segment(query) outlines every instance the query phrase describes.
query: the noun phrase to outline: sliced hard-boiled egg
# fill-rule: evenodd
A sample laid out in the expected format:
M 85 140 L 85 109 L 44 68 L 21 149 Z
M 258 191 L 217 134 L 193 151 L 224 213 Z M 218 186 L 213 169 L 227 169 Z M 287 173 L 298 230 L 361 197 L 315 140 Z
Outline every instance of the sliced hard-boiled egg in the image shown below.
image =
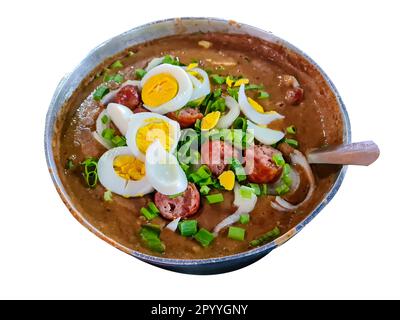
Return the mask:
M 192 82 L 193 86 L 193 92 L 191 97 L 190 100 L 191 101 L 201 98 L 209 94 L 211 90 L 209 78 L 207 73 L 203 70 L 199 68 L 195 67 L 191 67 L 191 65 L 187 66 L 189 67 L 183 67 L 184 70 L 188 73 L 189 77 Z
M 141 196 L 151 192 L 154 190 L 147 178 L 145 170 L 145 164 L 134 156 L 132 154 L 128 147 L 117 147 L 105 152 L 100 158 L 98 162 L 98 167 L 97 169 L 99 181 L 105 188 L 113 192 L 122 196 L 129 197 Z
M 247 97 L 245 91 L 245 85 L 241 84 L 239 89 L 238 100 L 240 108 L 246 117 L 257 124 L 266 125 L 276 120 L 285 118 L 284 116 L 274 111 L 270 112 L 263 112 L 263 108 L 255 101 L 252 99 Z
M 180 135 L 180 128 L 179 123 L 166 117 L 156 113 L 146 112 L 133 114 L 129 121 L 127 133 L 126 134 L 127 144 L 134 156 L 143 161 L 145 161 L 146 152 L 148 148 L 155 140 L 159 140 L 161 144 L 167 152 L 171 153 L 175 151 Z
M 187 177 L 178 162 L 175 156 L 167 152 L 158 139 L 151 144 L 147 150 L 145 163 L 146 169 L 146 176 L 151 185 L 159 192 L 166 195 L 174 195 L 183 192 L 187 189 L 188 183 Z
M 104 130 L 110 126 L 110 118 L 107 112 L 107 110 L 103 110 L 99 115 L 97 118 L 96 123 L 96 130 L 92 132 L 93 137 L 102 145 L 107 149 L 111 149 L 112 148 L 112 144 L 110 142 L 103 138 L 102 134 Z
M 230 96 L 224 96 L 226 106 L 229 110 L 227 113 L 220 117 L 220 118 L 216 126 L 218 128 L 229 128 L 240 114 L 240 109 L 239 105 L 235 99 Z
M 128 124 L 130 119 L 133 115 L 133 113 L 130 109 L 123 105 L 115 103 L 109 103 L 106 110 L 108 115 L 117 128 L 118 128 L 122 135 L 126 135 L 128 128 Z
M 201 123 L 201 130 L 206 131 L 213 129 L 217 124 L 220 118 L 221 114 L 221 112 L 219 111 L 209 112 L 202 120 Z
M 260 142 L 267 145 L 271 145 L 279 141 L 284 137 L 284 133 L 280 131 L 275 130 L 265 127 L 257 125 L 249 120 L 247 120 L 247 130 L 254 135 L 254 138 L 258 140 Z
M 178 110 L 187 104 L 191 99 L 193 91 L 193 84 L 188 74 L 180 67 L 168 64 L 162 64 L 155 67 L 148 72 L 141 81 L 143 106 L 150 111 L 160 114 L 171 112 Z

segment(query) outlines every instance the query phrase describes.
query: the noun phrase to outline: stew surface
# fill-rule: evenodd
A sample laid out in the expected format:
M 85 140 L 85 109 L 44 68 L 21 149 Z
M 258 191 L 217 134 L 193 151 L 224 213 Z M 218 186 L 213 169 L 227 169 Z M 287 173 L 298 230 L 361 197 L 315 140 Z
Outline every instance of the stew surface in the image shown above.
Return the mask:
M 98 66 L 81 84 L 63 108 L 57 120 L 54 141 L 54 152 L 59 173 L 66 190 L 75 205 L 87 221 L 107 236 L 126 247 L 149 254 L 182 259 L 199 259 L 229 255 L 248 250 L 268 242 L 288 231 L 305 218 L 319 203 L 332 186 L 341 167 L 330 165 L 312 165 L 312 178 L 308 176 L 307 168 L 294 156 L 297 151 L 301 155 L 314 148 L 342 143 L 343 123 L 335 97 L 318 71 L 300 56 L 280 46 L 250 36 L 215 33 L 200 34 L 180 35 L 160 39 L 130 48 Z M 193 165 L 178 162 L 179 170 L 172 165 L 164 168 L 158 158 L 164 151 L 174 158 L 189 139 L 191 134 L 198 137 L 198 147 L 191 156 L 202 163 Z M 188 139 L 179 142 L 174 151 L 175 137 L 159 135 L 171 131 L 181 135 L 188 134 Z M 243 133 L 237 146 L 233 140 L 232 127 Z M 117 176 L 127 182 L 122 186 L 108 170 L 114 169 Z M 239 106 L 239 115 L 222 118 Z M 247 171 L 247 164 L 253 161 L 252 171 Z M 224 220 L 236 212 L 236 216 L 220 225 Z M 223 163 L 218 155 L 223 155 L 228 163 Z M 196 89 L 200 97 L 192 100 Z M 165 227 L 173 220 L 177 225 Z M 191 85 L 186 88 L 187 79 L 191 79 Z M 114 149 L 121 150 L 106 157 Z M 205 77 L 211 83 L 208 89 Z M 158 114 L 167 118 L 156 118 Z

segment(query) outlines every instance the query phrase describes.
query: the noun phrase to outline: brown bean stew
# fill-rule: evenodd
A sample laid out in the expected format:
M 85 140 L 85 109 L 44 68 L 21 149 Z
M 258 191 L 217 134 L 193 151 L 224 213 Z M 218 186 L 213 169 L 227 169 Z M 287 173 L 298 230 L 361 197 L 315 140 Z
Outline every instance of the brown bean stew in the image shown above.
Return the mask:
M 271 241 L 292 228 L 306 217 L 330 189 L 339 171 L 339 166 L 309 165 L 304 156 L 309 149 L 342 143 L 343 125 L 338 104 L 328 85 L 318 71 L 301 57 L 285 48 L 250 36 L 216 33 L 180 35 L 160 39 L 130 48 L 98 66 L 81 84 L 63 108 L 57 120 L 54 150 L 60 176 L 69 196 L 86 220 L 108 237 L 128 248 L 142 252 L 171 258 L 196 259 L 224 256 L 242 252 Z

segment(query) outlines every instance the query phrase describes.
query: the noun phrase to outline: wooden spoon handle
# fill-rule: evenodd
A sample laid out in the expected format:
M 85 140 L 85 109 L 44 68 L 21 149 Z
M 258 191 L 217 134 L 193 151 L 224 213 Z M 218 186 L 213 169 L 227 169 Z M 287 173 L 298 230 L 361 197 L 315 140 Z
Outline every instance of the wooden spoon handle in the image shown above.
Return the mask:
M 379 156 L 380 151 L 377 145 L 372 141 L 365 141 L 363 142 L 358 142 L 345 145 L 341 145 L 333 147 L 322 148 L 320 149 L 314 150 L 307 154 L 307 159 L 309 163 L 339 164 L 348 165 L 360 165 L 367 166 L 371 164 L 377 160 Z

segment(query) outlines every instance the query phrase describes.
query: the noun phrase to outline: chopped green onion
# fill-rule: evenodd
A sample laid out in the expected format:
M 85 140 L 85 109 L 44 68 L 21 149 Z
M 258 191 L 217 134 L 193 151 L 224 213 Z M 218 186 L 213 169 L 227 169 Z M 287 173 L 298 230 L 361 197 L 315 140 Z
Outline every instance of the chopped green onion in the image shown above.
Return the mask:
M 237 117 L 239 118 L 236 118 L 232 125 L 232 128 L 235 129 L 241 129 L 242 131 L 246 131 L 247 129 L 247 121 L 246 119 L 242 117 Z
M 221 113 L 225 112 L 226 108 L 226 106 L 225 99 L 221 97 L 213 101 L 208 107 L 205 114 L 210 113 L 208 112 L 220 111 Z
M 185 163 L 179 162 L 179 164 L 184 172 L 187 174 L 189 173 L 190 166 L 189 165 Z
M 290 174 L 291 170 L 291 168 L 289 164 L 285 164 L 283 167 L 283 175 L 287 175 Z
M 200 187 L 200 191 L 201 195 L 207 195 L 210 191 L 211 189 L 206 185 L 204 185 Z
M 265 91 L 259 91 L 259 95 L 256 97 L 259 99 L 267 99 L 271 96 Z
M 67 159 L 66 166 L 65 164 L 65 169 L 70 170 L 74 168 L 74 164 L 72 159 Z
M 267 184 L 262 184 L 261 187 L 261 195 L 267 195 L 268 193 L 268 188 Z
M 85 180 L 87 184 L 90 188 L 94 188 L 97 184 L 98 179 L 97 168 L 97 160 L 93 158 L 89 158 L 87 159 L 81 163 L 83 165 L 84 169 L 83 175 Z
M 264 86 L 263 85 L 249 84 L 245 86 L 245 90 L 263 90 L 264 88 Z
M 285 138 L 284 141 L 285 142 L 292 147 L 297 148 L 299 144 L 297 140 L 293 139 L 291 139 Z
M 252 188 L 244 186 L 241 186 L 239 190 L 240 194 L 241 197 L 247 199 L 251 199 L 252 195 L 254 194 L 254 190 Z
M 210 232 L 207 230 L 203 228 L 201 228 L 194 237 L 203 247 L 205 247 L 209 246 L 214 239 L 214 235 Z
M 116 136 L 115 136 L 111 139 L 111 143 L 112 142 L 114 146 L 119 147 L 125 146 L 127 145 L 126 142 L 126 138 L 122 136 L 122 137 L 118 135 Z
M 143 207 L 140 210 L 141 214 L 148 220 L 151 220 L 158 216 L 158 213 L 154 213 L 147 208 Z
M 115 130 L 111 128 L 105 128 L 102 132 L 102 137 L 106 139 L 106 140 L 110 140 L 111 141 L 114 136 L 115 132 Z
M 205 186 L 213 184 L 214 182 L 213 178 L 211 176 L 205 179 L 201 179 L 198 183 L 199 186 Z
M 188 237 L 193 236 L 197 233 L 197 220 L 187 220 L 180 222 L 178 225 L 178 227 L 182 236 Z
M 109 120 L 109 117 L 107 115 L 103 115 L 101 119 L 101 121 L 103 124 L 107 124 Z
M 179 193 L 171 195 L 168 196 L 169 199 L 173 199 L 183 195 L 184 192 L 180 192 L 182 193 Z
M 271 241 L 276 238 L 280 235 L 280 229 L 277 227 L 275 227 L 275 228 L 256 239 L 251 241 L 250 244 L 252 246 L 258 246 Z
M 178 66 L 182 65 L 179 60 L 178 58 L 175 58 L 170 55 L 166 55 L 163 60 L 162 63 L 164 63 Z
M 275 153 L 274 155 L 273 153 L 272 159 L 276 165 L 282 167 L 285 163 L 285 161 L 283 157 L 280 153 Z
M 239 227 L 235 227 L 231 226 L 228 231 L 228 238 L 239 241 L 243 241 L 245 237 L 245 229 Z
M 226 77 L 217 75 L 218 74 L 214 74 L 210 75 L 211 79 L 217 84 L 221 85 L 225 83 L 226 79 Z
M 122 68 L 124 66 L 120 60 L 118 60 L 114 62 L 111 66 L 112 69 Z
M 285 173 L 282 177 L 282 180 L 285 184 L 286 185 L 289 187 L 292 185 L 292 180 L 290 176 L 289 175 L 285 175 Z
M 283 195 L 289 192 L 290 190 L 289 186 L 284 183 L 280 185 L 275 189 L 278 195 Z
M 296 134 L 296 127 L 293 125 L 290 126 L 286 128 L 286 132 L 290 134 L 294 134 L 292 135 Z
M 165 251 L 165 247 L 164 243 L 160 240 L 159 236 L 161 231 L 160 227 L 158 225 L 150 224 L 148 225 L 143 225 L 140 231 L 140 235 L 142 239 L 145 243 L 147 247 L 151 250 L 159 253 L 163 253 Z
M 143 69 L 136 69 L 135 72 L 135 74 L 138 79 L 142 79 L 147 72 Z
M 113 75 L 106 74 L 104 77 L 104 82 L 113 81 L 120 84 L 121 83 L 123 82 L 124 78 L 121 74 L 117 74 Z
M 250 220 L 250 216 L 247 212 L 247 214 L 244 214 L 240 215 L 239 223 L 240 222 L 242 224 L 248 224 Z
M 229 87 L 226 89 L 229 95 L 237 101 L 238 101 L 238 94 L 239 90 L 236 88 L 231 88 Z
M 211 176 L 211 174 L 210 170 L 207 165 L 202 165 L 196 172 L 197 175 L 202 179 L 206 179 Z
M 246 180 L 246 174 L 244 169 L 239 160 L 232 158 L 230 167 L 235 173 L 236 179 L 240 182 Z
M 93 95 L 93 99 L 97 101 L 100 101 L 108 92 L 109 94 L 109 88 L 104 86 L 99 86 L 95 91 Z
M 214 204 L 219 203 L 224 201 L 224 199 L 223 194 L 219 193 L 215 194 L 207 195 L 206 198 L 210 204 Z
M 148 205 L 148 209 L 154 214 L 157 214 L 158 215 L 160 211 L 159 210 L 155 204 L 154 202 L 150 202 Z
M 103 195 L 103 199 L 107 202 L 111 202 L 112 200 L 112 192 L 110 190 L 106 190 L 108 191 L 105 191 Z
M 253 188 L 253 192 L 258 196 L 262 195 L 261 194 L 261 190 L 259 185 L 255 183 L 249 183 L 248 185 L 252 190 Z
M 218 89 L 214 90 L 213 95 L 214 98 L 217 98 L 221 96 L 222 94 L 222 89 L 220 88 L 216 88 Z

